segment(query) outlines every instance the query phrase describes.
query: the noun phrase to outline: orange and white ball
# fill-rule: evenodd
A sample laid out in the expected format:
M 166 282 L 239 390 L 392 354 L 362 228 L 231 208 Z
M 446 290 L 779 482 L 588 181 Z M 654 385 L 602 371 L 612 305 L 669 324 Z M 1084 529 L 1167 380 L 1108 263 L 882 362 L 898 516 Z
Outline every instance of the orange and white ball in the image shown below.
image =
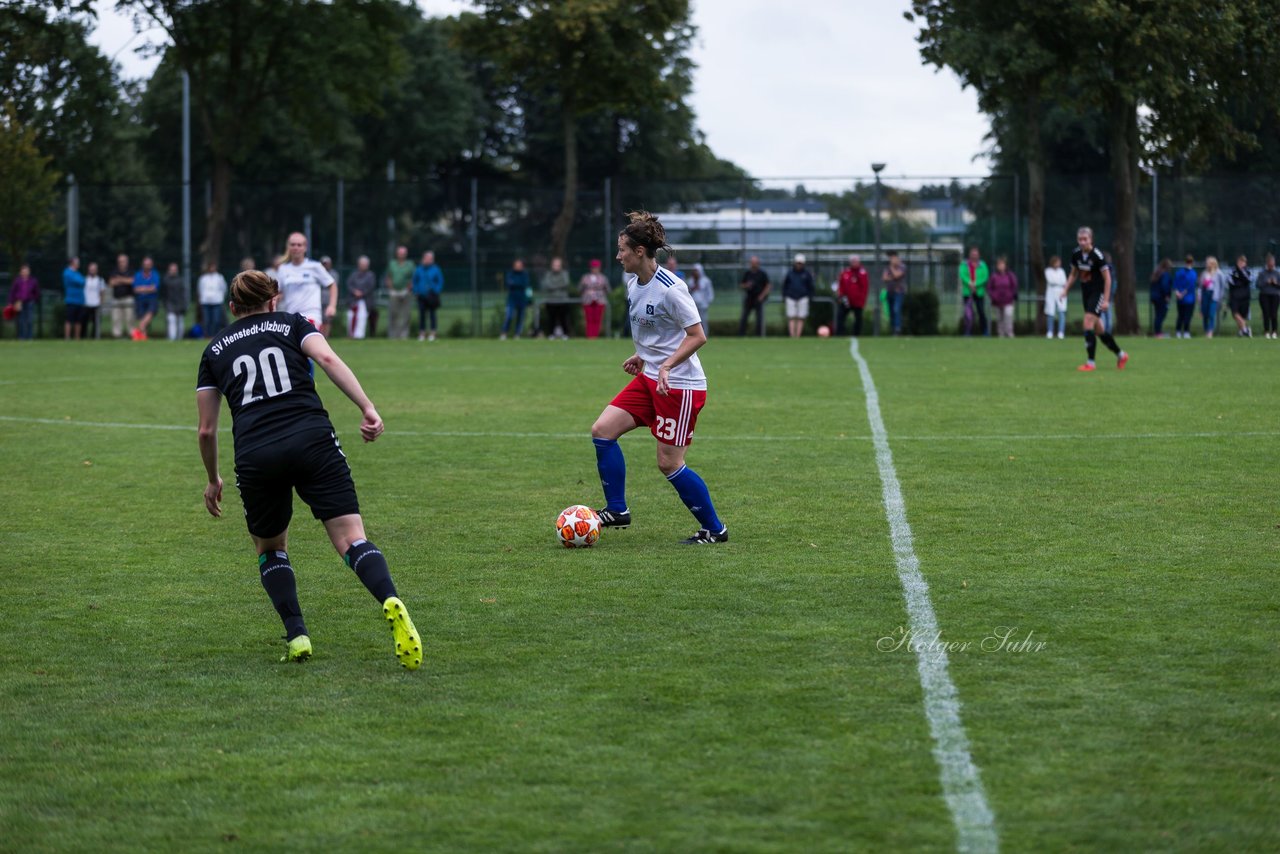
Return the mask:
M 594 509 L 584 505 L 573 505 L 562 511 L 558 516 L 556 522 L 556 539 L 566 548 L 586 548 L 594 544 L 599 537 L 601 524 L 600 517 Z

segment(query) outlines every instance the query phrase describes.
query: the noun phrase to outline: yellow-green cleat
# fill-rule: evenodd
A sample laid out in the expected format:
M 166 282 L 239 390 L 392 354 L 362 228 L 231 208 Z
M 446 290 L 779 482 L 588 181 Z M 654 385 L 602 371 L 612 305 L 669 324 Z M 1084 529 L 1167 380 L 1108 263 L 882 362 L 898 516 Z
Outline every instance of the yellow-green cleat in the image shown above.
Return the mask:
M 312 654 L 312 645 L 307 635 L 299 635 L 288 642 L 287 651 L 285 656 L 280 660 L 283 662 L 301 663 L 307 660 Z
M 395 642 L 395 653 L 401 665 L 407 669 L 414 670 L 419 668 L 423 660 L 422 642 L 403 602 L 397 597 L 389 597 L 383 604 L 384 616 L 391 625 Z

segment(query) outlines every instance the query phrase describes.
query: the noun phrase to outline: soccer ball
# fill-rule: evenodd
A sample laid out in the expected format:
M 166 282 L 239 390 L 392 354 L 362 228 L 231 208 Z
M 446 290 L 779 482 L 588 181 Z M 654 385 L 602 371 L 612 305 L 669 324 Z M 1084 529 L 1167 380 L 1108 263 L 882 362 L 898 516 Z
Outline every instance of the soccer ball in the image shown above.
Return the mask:
M 556 540 L 566 548 L 586 548 L 594 544 L 599 537 L 601 522 L 600 517 L 594 509 L 584 505 L 573 505 L 562 511 L 556 519 Z
M 825 338 L 830 337 L 831 333 L 830 327 L 826 325 L 822 325 L 817 328 L 817 336 Z

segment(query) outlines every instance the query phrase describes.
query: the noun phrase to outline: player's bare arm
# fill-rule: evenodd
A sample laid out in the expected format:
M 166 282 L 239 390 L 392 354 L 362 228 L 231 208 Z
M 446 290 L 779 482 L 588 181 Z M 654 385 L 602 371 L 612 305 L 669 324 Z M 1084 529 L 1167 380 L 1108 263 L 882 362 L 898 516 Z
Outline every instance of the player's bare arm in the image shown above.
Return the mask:
M 658 394 L 667 395 L 670 389 L 669 380 L 670 371 L 690 358 L 699 348 L 705 344 L 707 339 L 700 323 L 696 323 L 685 328 L 686 336 L 674 353 L 659 366 L 657 389 Z
M 625 372 L 633 376 L 638 376 L 644 371 L 644 362 L 636 353 L 624 360 L 622 367 Z
M 1109 268 L 1104 267 L 1102 271 L 1103 281 L 1103 292 L 1099 305 L 1100 311 L 1105 311 L 1109 306 L 1112 287 L 1112 276 Z
M 1067 280 L 1062 292 L 1062 299 L 1066 298 L 1076 279 L 1077 275 L 1077 271 L 1073 266 L 1067 278 Z
M 217 433 L 219 416 L 221 405 L 221 394 L 215 389 L 202 389 L 197 392 L 198 426 L 197 433 L 199 449 L 209 479 L 204 490 L 204 500 L 206 508 L 213 517 L 221 517 L 220 503 L 222 496 L 223 483 L 218 470 L 218 438 Z
M 319 335 L 309 335 L 302 343 L 301 348 L 306 355 L 318 364 L 330 379 L 360 410 L 363 416 L 360 431 L 365 442 L 372 442 L 383 432 L 384 426 L 381 418 L 352 371 L 337 355 L 325 339 Z

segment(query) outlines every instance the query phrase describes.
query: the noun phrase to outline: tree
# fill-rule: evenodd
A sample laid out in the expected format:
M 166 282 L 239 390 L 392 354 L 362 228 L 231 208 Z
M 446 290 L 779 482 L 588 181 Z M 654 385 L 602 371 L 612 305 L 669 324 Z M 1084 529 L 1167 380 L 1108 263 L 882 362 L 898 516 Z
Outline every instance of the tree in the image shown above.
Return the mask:
M 15 269 L 22 264 L 27 252 L 56 231 L 52 210 L 57 194 L 58 173 L 50 167 L 52 157 L 41 154 L 36 145 L 36 131 L 18 120 L 13 104 L 6 101 L 0 120 L 0 242 Z
M 1104 117 L 1109 170 L 1114 197 L 1115 231 L 1111 246 L 1121 288 L 1116 319 L 1121 332 L 1137 332 L 1135 245 L 1139 162 L 1203 162 L 1216 153 L 1229 155 L 1257 143 L 1256 128 L 1238 121 L 1229 106 L 1243 102 L 1274 110 L 1276 93 L 1265 85 L 1278 52 L 1275 0 L 1167 0 L 1163 2 L 1071 0 L 1040 4 L 986 0 L 916 0 L 912 11 L 922 22 L 921 40 L 926 60 L 956 69 L 967 82 L 974 68 L 986 68 L 974 54 L 984 44 L 1007 45 L 1006 32 L 1017 31 L 1031 62 L 1018 62 L 1017 69 L 1040 68 L 1044 59 L 1051 59 L 1050 70 L 1037 90 L 1041 107 L 1048 91 L 1074 93 L 1070 107 L 1083 112 L 1097 111 Z M 1009 114 L 1014 145 L 1019 132 L 1038 135 L 1041 115 L 1005 74 L 988 87 L 992 100 L 981 102 L 985 112 L 1002 109 Z M 1027 151 L 1044 150 L 1033 138 L 1026 143 Z M 1057 27 L 1040 27 L 1048 15 L 1058 22 Z M 974 73 L 975 88 L 989 77 Z M 1030 87 L 1035 75 L 1021 80 Z
M 477 0 L 482 13 L 463 20 L 462 38 L 471 51 L 492 58 L 496 82 L 507 89 L 512 107 L 535 100 L 547 108 L 560 142 L 563 189 L 560 210 L 551 228 L 551 253 L 563 255 L 575 218 L 580 175 L 579 146 L 582 124 L 603 113 L 625 119 L 656 105 L 659 110 L 679 105 L 681 86 L 682 46 L 692 39 L 688 0 L 652 0 L 639 4 L 625 0 Z M 542 118 L 525 113 L 516 117 L 528 127 Z M 620 120 L 612 126 L 621 138 L 629 126 Z
M 1029 261 L 1038 296 L 1044 296 L 1044 257 L 1045 147 L 1041 131 L 1046 97 L 1057 80 L 1057 55 L 1064 49 L 1060 42 L 1073 29 L 1064 25 L 1060 11 L 1052 4 L 1027 0 L 914 0 L 908 19 L 919 20 L 922 28 L 918 37 L 923 58 L 934 65 L 954 69 L 964 85 L 975 88 L 982 111 L 1004 119 L 1000 143 L 1007 148 L 1015 148 L 1025 160 L 1028 177 L 1028 231 Z
M 174 63 L 190 75 L 192 102 L 210 162 L 212 199 L 201 249 L 205 262 L 217 262 L 227 221 L 233 177 L 267 137 L 278 131 L 268 120 L 282 109 L 290 118 L 288 131 L 320 158 L 329 148 L 342 143 L 332 137 L 332 115 L 377 111 L 382 80 L 394 76 L 404 57 L 394 36 L 400 18 L 395 0 L 123 0 L 118 4 L 158 23 L 169 35 Z

